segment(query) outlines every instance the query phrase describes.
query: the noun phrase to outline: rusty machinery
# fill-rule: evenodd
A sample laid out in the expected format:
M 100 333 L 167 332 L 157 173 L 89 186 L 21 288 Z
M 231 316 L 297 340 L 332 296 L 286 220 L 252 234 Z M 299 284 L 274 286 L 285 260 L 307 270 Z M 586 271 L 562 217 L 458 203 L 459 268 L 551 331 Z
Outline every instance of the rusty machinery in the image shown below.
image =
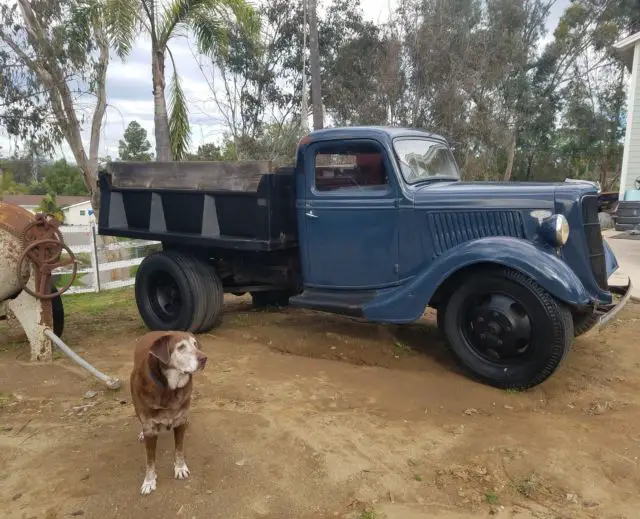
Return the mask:
M 60 222 L 51 215 L 39 214 L 35 215 L 20 207 L 0 202 L 0 319 L 13 315 L 18 320 L 25 332 L 30 345 L 32 361 L 51 361 L 53 343 L 73 360 L 82 366 L 112 389 L 120 387 L 120 381 L 104 375 L 71 350 L 60 338 L 64 324 L 64 312 L 61 295 L 71 287 L 77 274 L 77 261 L 71 249 L 65 244 L 59 228 Z M 63 286 L 58 289 L 52 283 L 52 272 L 64 266 L 71 267 L 71 275 Z

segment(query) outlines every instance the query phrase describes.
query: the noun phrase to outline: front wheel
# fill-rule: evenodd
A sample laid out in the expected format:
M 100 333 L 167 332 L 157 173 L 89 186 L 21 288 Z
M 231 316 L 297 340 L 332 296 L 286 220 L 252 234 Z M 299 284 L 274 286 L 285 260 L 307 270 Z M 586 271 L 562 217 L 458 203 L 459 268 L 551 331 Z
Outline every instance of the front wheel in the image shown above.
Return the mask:
M 440 320 L 451 350 L 459 364 L 477 380 L 492 386 L 504 389 L 525 389 L 538 385 L 554 373 L 569 350 L 574 334 L 572 317 L 570 312 L 534 281 L 517 272 L 505 269 L 489 271 L 483 274 L 465 278 L 449 299 Z
M 574 330 L 575 338 L 585 334 L 595 327 L 599 320 L 599 315 L 594 312 L 588 313 L 582 313 L 573 315 Z

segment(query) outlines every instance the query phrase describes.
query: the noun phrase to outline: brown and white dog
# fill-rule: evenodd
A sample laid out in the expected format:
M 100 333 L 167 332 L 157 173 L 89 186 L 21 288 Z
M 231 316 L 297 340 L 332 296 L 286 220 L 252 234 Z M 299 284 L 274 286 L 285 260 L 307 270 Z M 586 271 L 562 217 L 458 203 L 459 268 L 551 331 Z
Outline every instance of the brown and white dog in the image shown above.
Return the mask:
M 189 471 L 185 461 L 183 445 L 192 393 L 192 375 L 204 368 L 207 358 L 198 348 L 198 343 L 192 334 L 184 332 L 151 332 L 142 337 L 136 346 L 134 354 L 134 364 L 130 379 L 131 394 L 136 414 L 143 428 L 138 440 L 144 441 L 146 448 L 146 473 L 141 489 L 143 495 L 149 494 L 156 489 L 157 474 L 155 468 L 157 437 L 160 431 L 173 429 L 175 446 L 174 478 L 179 479 L 188 479 Z

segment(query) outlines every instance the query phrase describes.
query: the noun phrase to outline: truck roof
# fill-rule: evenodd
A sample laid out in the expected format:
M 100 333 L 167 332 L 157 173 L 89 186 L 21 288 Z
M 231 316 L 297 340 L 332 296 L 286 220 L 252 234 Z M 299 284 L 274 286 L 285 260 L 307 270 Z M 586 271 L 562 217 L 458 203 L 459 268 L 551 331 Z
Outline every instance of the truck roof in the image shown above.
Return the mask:
M 311 132 L 304 140 L 306 144 L 326 140 L 353 138 L 362 138 L 393 139 L 399 137 L 415 137 L 435 139 L 447 143 L 446 139 L 440 135 L 434 133 L 416 129 L 394 127 L 376 126 L 354 126 L 350 127 L 341 127 L 324 129 Z

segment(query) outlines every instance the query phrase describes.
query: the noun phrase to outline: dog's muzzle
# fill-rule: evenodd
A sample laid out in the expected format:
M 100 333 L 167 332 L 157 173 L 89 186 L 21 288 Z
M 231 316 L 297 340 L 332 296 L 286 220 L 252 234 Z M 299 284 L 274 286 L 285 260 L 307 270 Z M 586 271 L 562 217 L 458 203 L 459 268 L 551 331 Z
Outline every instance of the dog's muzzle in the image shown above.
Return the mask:
M 198 352 L 196 356 L 198 364 L 198 369 L 200 370 L 204 369 L 205 366 L 207 361 L 207 357 L 202 353 Z

